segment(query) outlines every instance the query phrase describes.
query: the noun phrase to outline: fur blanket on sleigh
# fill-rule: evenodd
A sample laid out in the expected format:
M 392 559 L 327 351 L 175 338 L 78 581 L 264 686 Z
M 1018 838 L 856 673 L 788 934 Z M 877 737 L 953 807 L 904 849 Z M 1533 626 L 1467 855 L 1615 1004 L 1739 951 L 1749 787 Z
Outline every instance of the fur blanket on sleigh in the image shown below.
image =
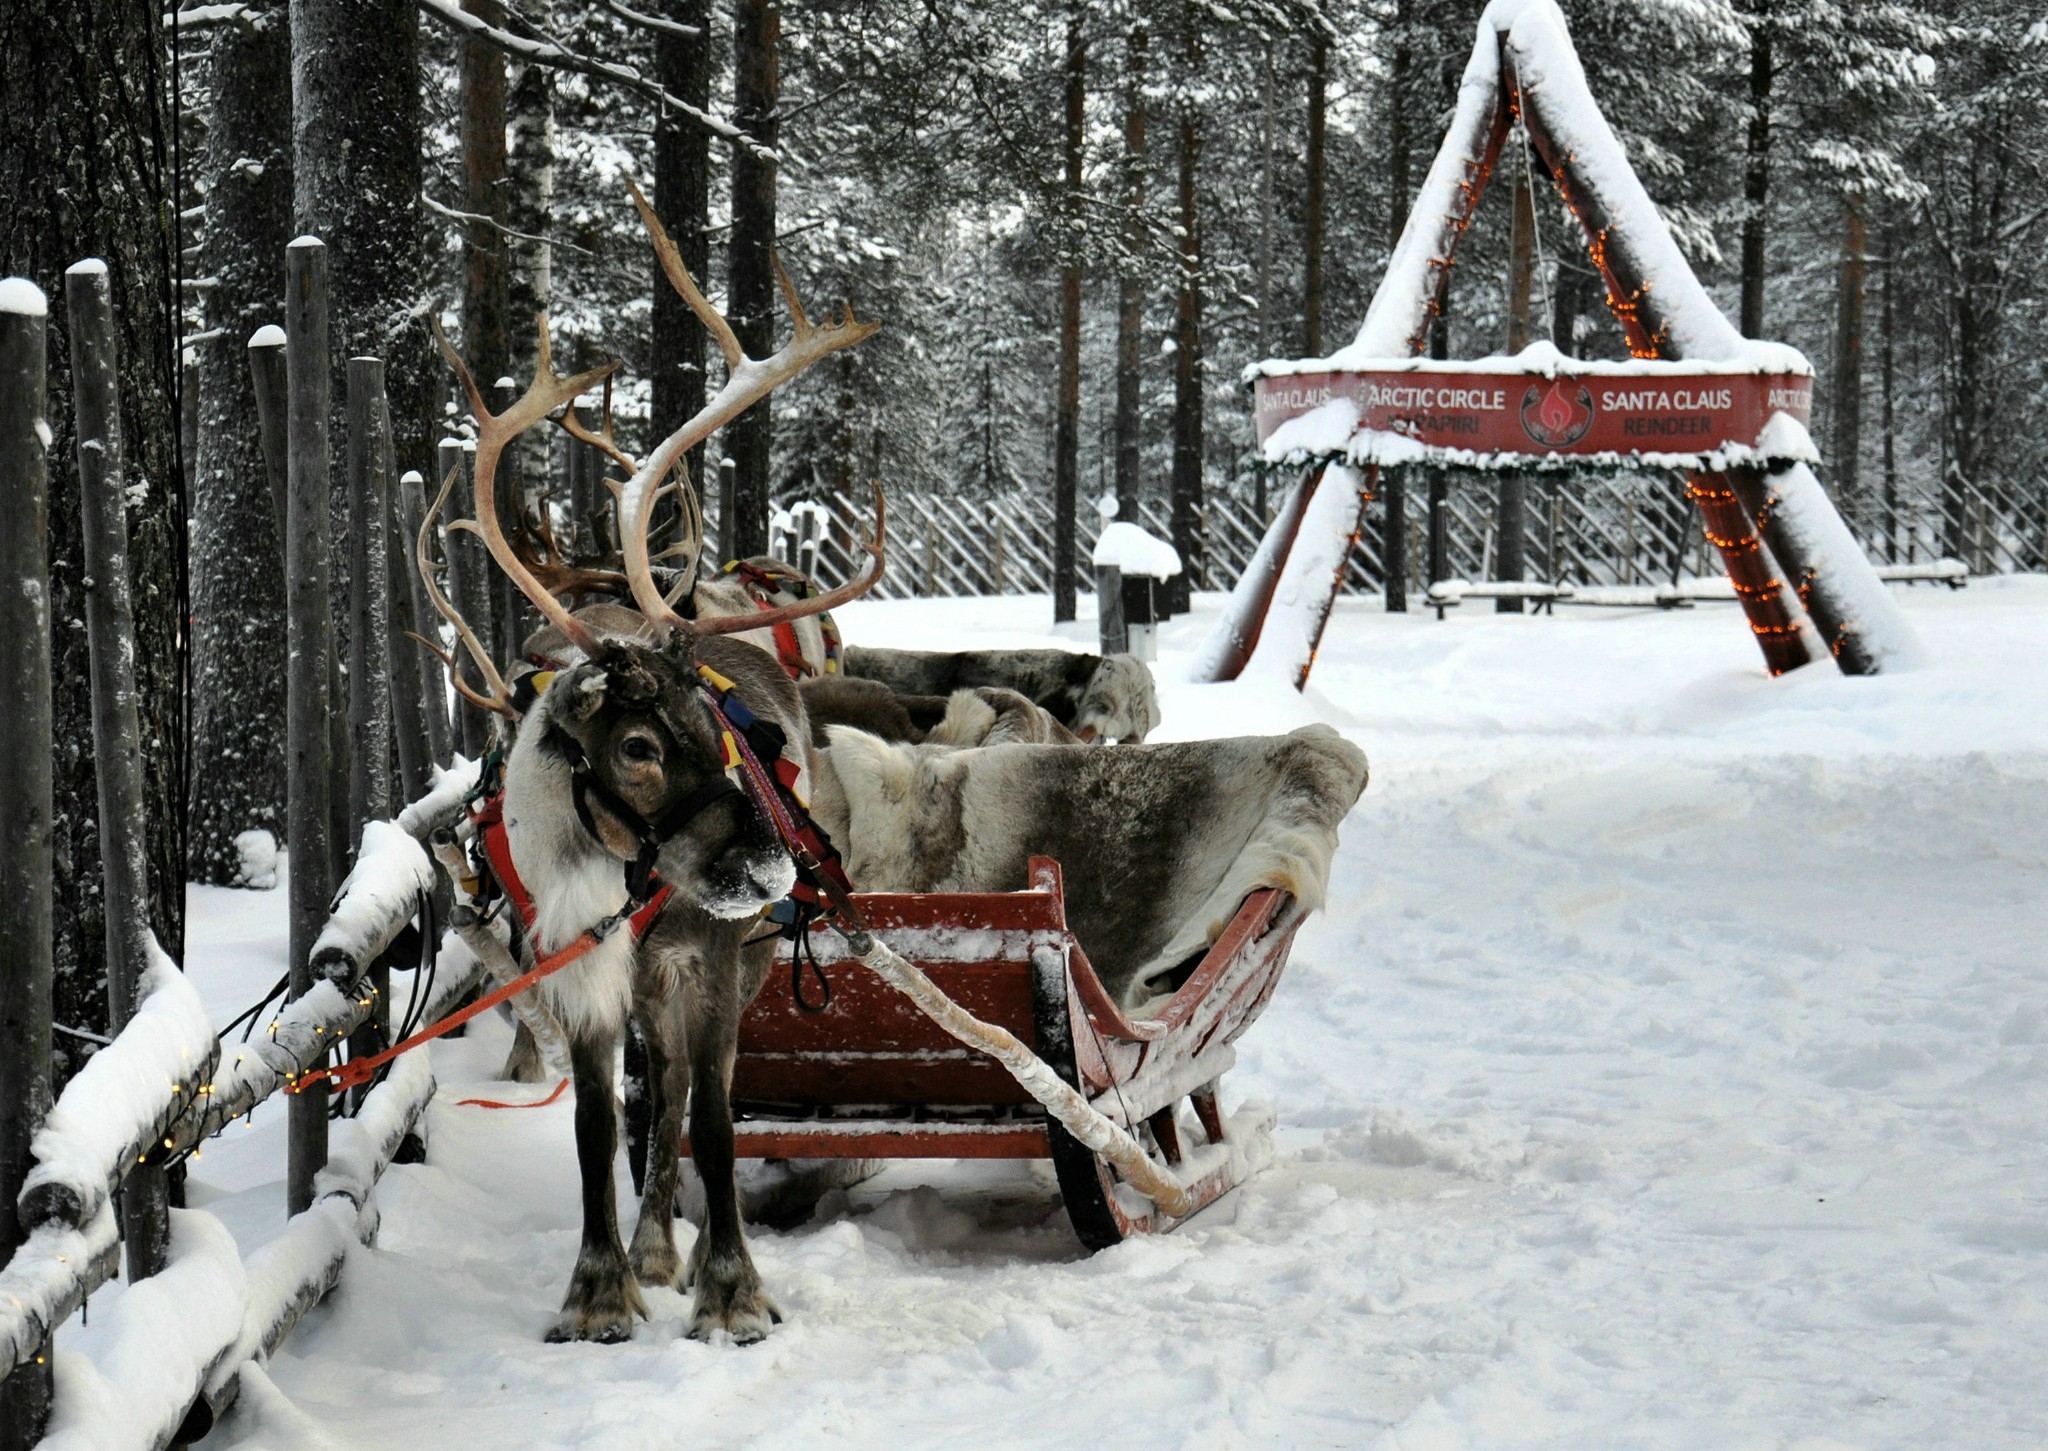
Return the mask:
M 829 749 L 819 752 L 813 812 L 840 848 L 855 889 L 865 892 L 1021 891 L 1032 855 L 1051 856 L 1063 866 L 1068 921 L 1108 990 L 1133 1009 L 1172 987 L 1173 970 L 1204 953 L 1252 890 L 1282 887 L 1311 911 L 1323 905 L 1339 824 L 1363 792 L 1368 776 L 1365 754 L 1325 726 L 1307 726 L 1288 735 L 1096 749 L 1015 744 L 966 749 L 893 744 L 844 726 L 831 728 Z

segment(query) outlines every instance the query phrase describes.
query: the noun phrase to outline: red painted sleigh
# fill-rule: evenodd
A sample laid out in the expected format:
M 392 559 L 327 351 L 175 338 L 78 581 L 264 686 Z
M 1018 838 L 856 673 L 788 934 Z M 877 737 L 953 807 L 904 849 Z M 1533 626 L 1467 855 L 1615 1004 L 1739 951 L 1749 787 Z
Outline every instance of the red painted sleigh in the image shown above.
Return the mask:
M 1189 1183 L 1196 1213 L 1264 1165 L 1270 1154 L 1270 1117 L 1255 1112 L 1225 1117 L 1216 1098 L 1218 1079 L 1235 1061 L 1231 1044 L 1259 1016 L 1277 983 L 1303 914 L 1289 894 L 1266 888 L 1250 895 L 1215 943 L 1156 1015 L 1132 1022 L 1120 1011 L 1067 926 L 1059 865 L 1048 858 L 1033 858 L 1029 889 L 1015 893 L 862 895 L 855 898 L 870 927 L 972 1014 L 1008 1029 Z M 860 963 L 846 957 L 838 934 L 820 929 L 811 938 L 832 994 L 827 1010 L 813 1015 L 797 1007 L 787 970 L 776 971 L 742 1020 L 732 1091 L 740 1158 L 1051 1158 L 1073 1226 L 1088 1248 L 1104 1248 L 1134 1233 L 1167 1231 L 1180 1223 L 1122 1184 L 1109 1166 L 1053 1122 L 991 1058 L 962 1046 Z M 1183 1099 L 1192 1103 L 1194 1123 L 1179 1114 Z

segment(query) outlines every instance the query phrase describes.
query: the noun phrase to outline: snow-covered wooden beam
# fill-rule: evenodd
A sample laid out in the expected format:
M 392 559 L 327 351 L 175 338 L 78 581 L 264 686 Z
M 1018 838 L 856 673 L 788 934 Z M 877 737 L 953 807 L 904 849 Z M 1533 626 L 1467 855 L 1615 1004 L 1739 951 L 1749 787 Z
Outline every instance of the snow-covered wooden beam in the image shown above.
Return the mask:
M 177 1121 L 190 1115 L 193 1105 L 206 1097 L 218 1063 L 219 1045 L 199 994 L 151 937 L 152 960 L 139 985 L 140 1000 L 132 1020 L 72 1078 L 32 1140 L 35 1163 L 18 1198 L 22 1222 L 33 1227 L 55 1220 L 77 1230 L 93 1220 L 135 1164 L 151 1155 Z
M 82 1230 L 53 1220 L 33 1231 L 0 1272 L 0 1378 L 42 1352 L 52 1333 L 101 1285 L 118 1274 L 120 1262 L 119 1231 L 111 1206 L 105 1204 Z
M 153 1276 L 130 1284 L 111 1308 L 112 1325 L 97 1359 L 73 1352 L 59 1355 L 51 1420 L 38 1451 L 98 1451 L 110 1447 L 156 1448 L 172 1444 L 207 1376 L 234 1345 L 244 1316 L 245 1274 L 234 1237 L 213 1215 L 201 1211 L 171 1210 L 166 1264 Z
M 373 1240 L 378 1215 L 371 1195 L 407 1135 L 415 1130 L 437 1088 L 426 1054 L 401 1057 L 386 1080 L 369 1094 L 357 1119 L 337 1123 L 328 1167 L 316 1180 L 315 1204 L 289 1221 L 283 1233 L 249 1256 L 246 1266 L 246 1298 L 234 1347 L 209 1376 L 203 1394 L 217 1407 L 232 1399 L 232 1385 L 246 1364 L 273 1353 L 307 1312 L 337 1284 L 351 1246 Z M 437 994 L 436 1013 L 453 1004 L 453 993 Z

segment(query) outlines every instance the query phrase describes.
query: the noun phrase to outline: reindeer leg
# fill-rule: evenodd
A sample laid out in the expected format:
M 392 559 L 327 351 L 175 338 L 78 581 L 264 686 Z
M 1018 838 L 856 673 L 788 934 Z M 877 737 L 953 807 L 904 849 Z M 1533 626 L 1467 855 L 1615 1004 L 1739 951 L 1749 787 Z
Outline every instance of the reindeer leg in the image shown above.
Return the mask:
M 631 1273 L 619 1236 L 614 1175 L 618 1135 L 612 1068 L 617 1044 L 609 1039 L 578 1037 L 571 1041 L 571 1061 L 576 1092 L 575 1125 L 584 1214 L 582 1243 L 560 1317 L 546 1335 L 548 1341 L 594 1340 L 608 1344 L 631 1339 L 634 1313 L 647 1317 L 648 1310 Z
M 515 1036 L 513 1045 L 498 1076 L 504 1080 L 521 1083 L 539 1083 L 547 1078 L 545 1063 L 534 1035 L 524 1024 L 514 1020 Z
M 706 974 L 712 980 L 691 982 L 686 1000 L 689 1034 L 690 1086 L 689 1118 L 693 1157 L 706 1193 L 706 1222 L 692 1250 L 687 1283 L 695 1287 L 695 1300 L 688 1335 L 703 1340 L 722 1328 L 742 1345 L 763 1339 L 782 1315 L 764 1288 L 744 1241 L 734 1167 L 734 1133 L 729 1094 L 736 1049 L 738 1020 L 744 1000 L 737 991 L 737 963 L 734 972 Z
M 648 1089 L 651 1097 L 650 1138 L 643 1196 L 629 1257 L 636 1279 L 643 1285 L 683 1288 L 683 1266 L 675 1244 L 674 1216 L 681 1169 L 679 1149 L 689 1092 L 690 1068 L 678 1022 L 658 1004 L 641 1014 L 641 1027 L 648 1054 Z

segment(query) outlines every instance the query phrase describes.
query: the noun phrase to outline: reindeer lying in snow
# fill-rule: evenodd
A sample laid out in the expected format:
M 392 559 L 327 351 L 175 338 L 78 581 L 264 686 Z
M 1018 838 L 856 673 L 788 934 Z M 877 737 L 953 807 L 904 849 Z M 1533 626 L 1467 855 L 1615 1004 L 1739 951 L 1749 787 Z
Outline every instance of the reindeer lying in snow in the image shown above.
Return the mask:
M 1099 656 L 1049 649 L 954 652 L 936 652 L 850 647 L 845 651 L 844 674 L 881 682 L 900 695 L 944 697 L 962 688 L 997 687 L 1016 691 L 1037 704 L 1082 741 L 1108 740 L 1140 742 L 1160 720 L 1154 681 L 1144 661 L 1130 655 Z
M 759 929 L 763 908 L 788 896 L 799 871 L 764 808 L 727 775 L 746 750 L 799 795 L 807 793 L 809 731 L 799 694 L 774 653 L 728 636 L 807 619 L 871 588 L 883 568 L 886 525 L 879 488 L 871 573 L 850 585 L 781 609 L 684 620 L 672 604 L 693 588 L 703 524 L 687 479 L 662 483 L 692 445 L 813 362 L 870 335 L 874 323 L 811 324 L 783 277 L 796 328 L 792 342 L 767 360 L 747 359 L 729 325 L 699 294 L 660 224 L 634 192 L 667 275 L 724 350 L 729 379 L 719 394 L 639 467 L 604 433 L 590 434 L 568 413 L 563 426 L 601 448 L 631 476 L 618 490 L 624 582 L 639 612 L 606 605 L 573 614 L 558 596 L 575 584 L 559 570 L 544 580 L 498 523 L 493 476 L 505 445 L 608 375 L 609 367 L 562 381 L 553 374 L 544 322 L 536 382 L 503 415 L 490 415 L 462 362 L 443 344 L 478 418 L 474 519 L 450 525 L 471 530 L 546 619 L 565 663 L 521 715 L 493 661 L 438 587 L 427 550 L 453 474 L 418 537 L 418 561 L 432 599 L 477 663 L 489 698 L 455 678 L 464 696 L 515 721 L 504 763 L 500 837 L 480 818 L 505 895 L 532 908 L 530 922 L 514 925 L 514 945 L 528 964 L 582 952 L 530 990 L 564 1027 L 576 1090 L 575 1126 L 584 1218 L 581 1248 L 551 1340 L 626 1340 L 644 1306 L 638 1283 L 696 1289 L 689 1335 L 726 1331 L 741 1342 L 760 1339 L 779 1316 L 744 1246 L 735 1184 L 729 1085 L 739 1014 L 760 988 L 774 951 Z M 620 1240 L 613 1183 L 618 1134 L 612 1074 L 629 1012 L 647 1042 L 654 1125 L 645 1196 L 629 1250 Z M 692 1153 L 706 1192 L 706 1223 L 685 1267 L 675 1248 L 672 1216 L 686 1103 Z M 684 504 L 683 579 L 666 598 L 654 577 L 647 532 L 657 499 L 672 493 Z
M 881 682 L 835 675 L 799 682 L 815 746 L 824 747 L 829 726 L 848 725 L 891 742 L 963 747 L 1015 742 L 1038 744 L 1081 744 L 1079 739 L 1046 710 L 1015 691 L 994 687 L 957 690 L 950 696 L 899 695 Z

